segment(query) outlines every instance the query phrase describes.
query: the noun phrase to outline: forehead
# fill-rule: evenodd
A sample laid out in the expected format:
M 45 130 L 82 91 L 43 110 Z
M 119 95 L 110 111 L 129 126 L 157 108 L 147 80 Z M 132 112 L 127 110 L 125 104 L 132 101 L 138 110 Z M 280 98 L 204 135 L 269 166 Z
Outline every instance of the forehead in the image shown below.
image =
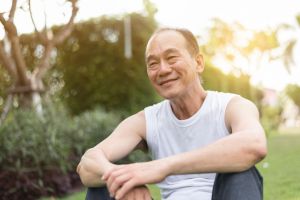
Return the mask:
M 151 54 L 157 54 L 162 53 L 171 49 L 181 51 L 186 49 L 186 42 L 184 37 L 179 33 L 175 31 L 169 30 L 165 31 L 163 31 L 156 34 L 151 37 L 147 45 L 145 55 L 148 56 Z

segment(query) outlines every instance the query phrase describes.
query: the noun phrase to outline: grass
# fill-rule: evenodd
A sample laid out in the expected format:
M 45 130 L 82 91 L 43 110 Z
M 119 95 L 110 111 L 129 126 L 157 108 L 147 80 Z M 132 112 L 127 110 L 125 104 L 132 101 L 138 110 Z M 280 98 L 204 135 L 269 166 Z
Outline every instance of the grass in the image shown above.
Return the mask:
M 258 167 L 264 178 L 264 194 L 266 200 L 300 200 L 300 138 L 300 134 L 294 134 L 292 135 L 282 135 L 272 136 L 268 141 L 268 145 L 269 151 L 268 155 L 258 166 Z
M 268 155 L 258 166 L 259 170 L 264 178 L 264 200 L 300 200 L 300 134 L 282 134 L 278 135 L 270 136 L 268 140 L 268 148 L 269 150 Z M 80 200 L 84 199 L 85 195 L 85 190 L 71 195 L 65 198 L 57 199 L 58 200 Z M 155 200 L 160 200 L 160 196 L 159 189 L 153 185 L 149 187 L 151 192 Z M 42 199 L 45 200 L 52 200 L 51 199 Z

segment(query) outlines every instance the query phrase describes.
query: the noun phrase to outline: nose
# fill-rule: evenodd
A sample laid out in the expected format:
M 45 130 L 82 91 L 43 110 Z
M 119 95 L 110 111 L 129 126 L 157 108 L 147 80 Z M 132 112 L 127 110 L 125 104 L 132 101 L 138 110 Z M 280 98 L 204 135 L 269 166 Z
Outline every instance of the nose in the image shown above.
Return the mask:
M 166 62 L 165 61 L 161 61 L 160 66 L 159 75 L 162 76 L 168 75 L 168 74 L 172 72 L 172 69 L 170 65 Z

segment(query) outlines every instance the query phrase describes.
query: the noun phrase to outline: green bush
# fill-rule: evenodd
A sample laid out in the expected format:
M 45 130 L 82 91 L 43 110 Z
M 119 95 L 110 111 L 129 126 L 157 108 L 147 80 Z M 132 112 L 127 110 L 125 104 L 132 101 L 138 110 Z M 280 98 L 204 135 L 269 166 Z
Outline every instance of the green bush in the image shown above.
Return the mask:
M 74 185 L 79 183 L 79 178 L 76 174 L 75 169 L 84 151 L 102 140 L 109 135 L 120 119 L 116 114 L 106 113 L 100 109 L 93 111 L 84 113 L 81 115 L 73 118 L 69 116 L 63 106 L 45 108 L 42 116 L 37 115 L 33 110 L 14 110 L 0 128 L 0 196 L 4 199 L 35 199 L 41 196 L 53 195 L 58 196 L 67 193 Z
M 281 115 L 282 111 L 282 107 L 278 106 L 270 106 L 264 105 L 261 110 L 262 114 L 261 121 L 267 135 L 269 135 L 273 133 L 278 130 L 280 123 L 281 125 L 282 120 Z
M 110 134 L 120 121 L 120 116 L 114 113 L 106 113 L 101 109 L 98 108 L 93 111 L 85 112 L 78 116 L 73 118 L 73 124 L 72 131 L 69 137 L 68 141 L 74 150 L 74 154 L 75 153 L 80 156 L 89 148 L 91 148 L 104 139 Z

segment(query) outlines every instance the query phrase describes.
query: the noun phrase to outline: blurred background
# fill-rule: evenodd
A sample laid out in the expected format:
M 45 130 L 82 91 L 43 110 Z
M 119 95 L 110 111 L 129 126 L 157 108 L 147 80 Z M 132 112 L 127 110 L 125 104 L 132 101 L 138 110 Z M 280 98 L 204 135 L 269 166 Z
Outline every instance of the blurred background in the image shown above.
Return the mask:
M 116 0 L 105 1 L 101 0 L 12 0 L 0 1 L 0 199 L 84 199 L 85 191 L 75 171 L 81 156 L 85 151 L 107 137 L 119 122 L 126 117 L 161 100 L 152 88 L 148 80 L 144 60 L 144 52 L 147 41 L 155 29 L 162 26 L 181 27 L 191 30 L 197 37 L 206 65 L 202 76 L 204 89 L 237 93 L 254 102 L 259 109 L 262 123 L 267 134 L 269 150 L 268 156 L 257 166 L 264 177 L 264 195 L 266 200 L 300 200 L 300 158 L 300 59 L 299 55 L 300 49 L 300 1 L 294 0 L 284 1 L 258 0 L 246 1 L 230 0 L 226 1 L 180 0 L 132 0 L 128 1 Z M 141 152 L 135 152 L 119 162 L 122 163 L 150 160 L 148 155 Z M 159 190 L 153 185 L 149 185 L 155 199 L 160 199 Z

